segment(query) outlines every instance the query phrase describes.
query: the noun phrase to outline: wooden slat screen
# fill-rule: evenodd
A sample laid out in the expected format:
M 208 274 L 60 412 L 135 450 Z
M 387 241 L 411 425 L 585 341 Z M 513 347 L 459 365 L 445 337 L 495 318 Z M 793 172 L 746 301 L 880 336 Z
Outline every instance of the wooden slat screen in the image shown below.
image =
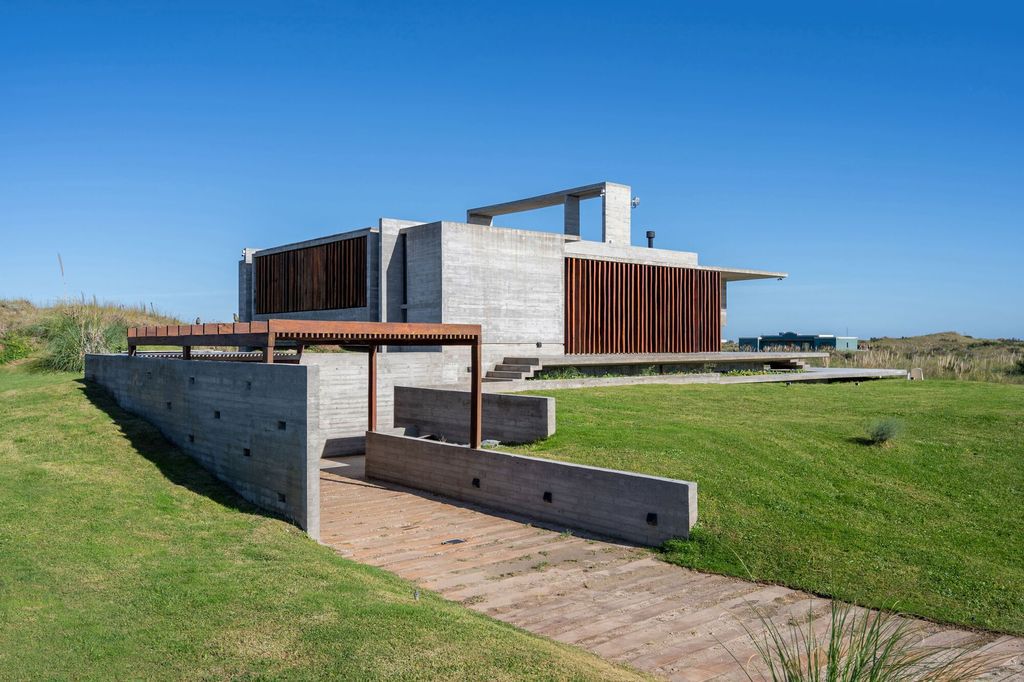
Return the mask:
M 713 271 L 576 258 L 566 258 L 565 263 L 565 353 L 570 354 L 718 352 L 721 344 L 721 273 Z
M 364 236 L 254 257 L 255 304 L 256 314 L 264 314 L 362 307 L 366 306 L 367 238 Z

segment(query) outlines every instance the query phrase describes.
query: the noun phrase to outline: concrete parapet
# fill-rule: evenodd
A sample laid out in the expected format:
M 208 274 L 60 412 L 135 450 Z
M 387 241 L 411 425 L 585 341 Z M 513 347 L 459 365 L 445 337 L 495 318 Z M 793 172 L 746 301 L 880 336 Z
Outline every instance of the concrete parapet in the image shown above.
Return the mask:
M 697 518 L 697 483 L 548 460 L 382 433 L 367 433 L 366 476 L 533 518 L 563 527 L 577 529 L 641 544 L 657 545 L 673 537 L 687 538 Z

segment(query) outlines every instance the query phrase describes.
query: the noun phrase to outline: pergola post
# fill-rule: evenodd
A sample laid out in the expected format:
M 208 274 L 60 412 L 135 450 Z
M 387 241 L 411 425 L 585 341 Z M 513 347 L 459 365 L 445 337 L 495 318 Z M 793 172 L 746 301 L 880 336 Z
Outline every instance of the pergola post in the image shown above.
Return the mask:
M 192 347 L 187 345 L 183 347 L 183 360 L 191 360 L 191 355 Z
M 276 340 L 275 334 L 271 332 L 267 336 L 266 344 L 263 349 L 263 362 L 271 365 L 274 361 L 275 343 Z
M 368 431 L 375 431 L 377 427 L 377 345 L 370 345 L 368 348 Z
M 470 448 L 480 448 L 482 439 L 482 374 L 481 370 L 482 362 L 481 353 L 482 349 L 481 340 L 478 336 L 473 342 L 471 348 L 471 390 L 470 413 Z

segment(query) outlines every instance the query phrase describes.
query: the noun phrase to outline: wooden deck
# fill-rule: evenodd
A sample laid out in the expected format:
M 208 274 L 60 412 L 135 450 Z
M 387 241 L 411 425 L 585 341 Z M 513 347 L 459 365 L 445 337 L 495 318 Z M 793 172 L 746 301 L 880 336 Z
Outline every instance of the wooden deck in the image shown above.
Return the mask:
M 479 508 L 364 478 L 362 456 L 323 461 L 321 473 L 321 541 L 348 558 L 382 568 L 490 616 L 668 679 L 689 681 L 746 679 L 735 659 L 757 661 L 746 628 L 759 633 L 763 629 L 753 607 L 780 625 L 813 614 L 815 629 L 820 632 L 828 625 L 829 602 L 791 589 L 696 572 L 664 563 L 648 550 L 607 541 L 578 537 L 526 524 L 527 519 L 489 513 Z M 989 654 L 1007 657 L 1002 672 L 994 679 L 1024 679 L 1024 639 L 970 632 L 917 621 L 923 644 L 948 646 L 977 641 L 990 642 Z

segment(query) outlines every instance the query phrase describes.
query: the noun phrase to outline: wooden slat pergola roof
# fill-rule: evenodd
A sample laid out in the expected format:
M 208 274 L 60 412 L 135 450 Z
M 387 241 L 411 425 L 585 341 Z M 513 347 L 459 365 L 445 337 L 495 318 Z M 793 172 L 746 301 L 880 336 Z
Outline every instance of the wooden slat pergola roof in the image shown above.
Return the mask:
M 286 341 L 301 345 L 347 345 L 358 346 L 381 345 L 470 345 L 479 342 L 480 326 L 463 324 L 390 323 L 322 321 L 272 319 L 267 321 L 133 327 L 128 329 L 128 347 L 144 345 L 215 346 L 232 346 L 275 347 L 277 341 Z
M 300 356 L 305 345 L 330 345 L 366 347 L 368 352 L 368 429 L 373 432 L 377 424 L 376 388 L 377 378 L 377 351 L 379 346 L 403 345 L 420 346 L 458 345 L 471 347 L 470 447 L 480 448 L 482 431 L 481 325 L 455 324 L 352 322 L 271 319 L 266 321 L 132 327 L 127 330 L 128 355 L 135 356 L 139 346 L 150 345 L 182 346 L 182 359 L 191 360 L 192 346 L 245 346 L 263 349 L 263 363 L 274 363 L 274 347 L 281 341 L 295 346 Z

